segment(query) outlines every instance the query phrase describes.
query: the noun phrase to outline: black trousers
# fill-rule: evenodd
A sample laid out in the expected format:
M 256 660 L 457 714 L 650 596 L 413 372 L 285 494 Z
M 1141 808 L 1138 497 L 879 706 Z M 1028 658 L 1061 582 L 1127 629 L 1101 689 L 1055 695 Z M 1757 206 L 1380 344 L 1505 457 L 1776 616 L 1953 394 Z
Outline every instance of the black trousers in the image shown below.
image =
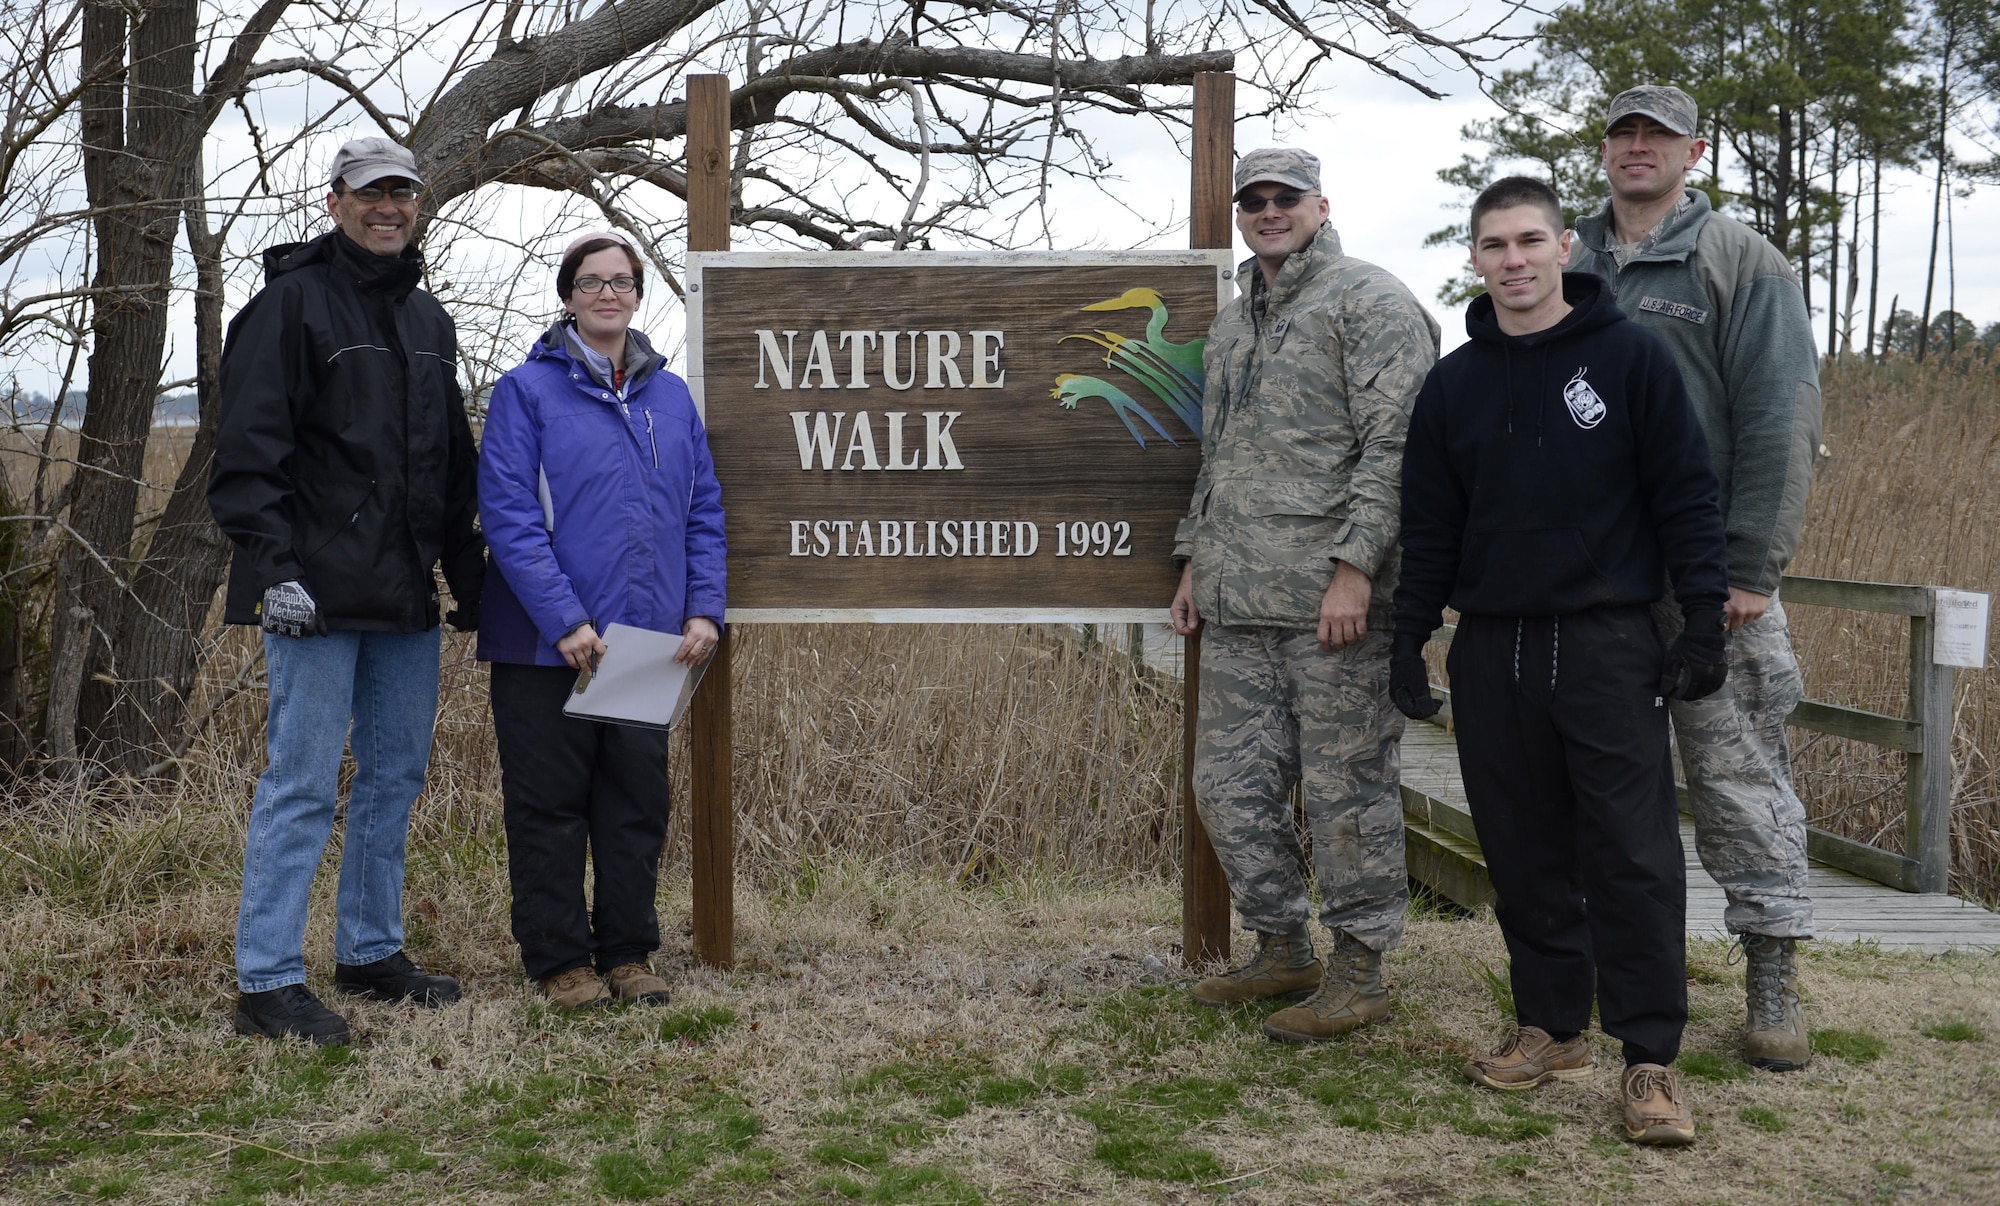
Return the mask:
M 1498 899 L 1497 916 L 1509 949 L 1517 1022 L 1561 1035 L 1588 1029 L 1594 994 L 1604 1032 L 1623 1041 L 1626 1062 L 1672 1063 L 1688 1018 L 1685 976 L 1686 876 L 1669 755 L 1668 711 L 1658 692 L 1664 649 L 1646 606 L 1596 609 L 1570 616 L 1522 619 L 1470 616 L 1462 618 L 1448 656 L 1455 726 L 1467 798 Z
M 593 963 L 601 971 L 626 963 L 645 961 L 660 944 L 656 900 L 658 869 L 669 821 L 668 732 L 577 719 L 563 715 L 561 707 L 575 684 L 576 670 L 495 662 L 491 668 L 490 697 L 499 752 L 512 900 L 512 927 L 528 977 L 538 980 Z M 585 855 L 595 867 L 591 906 L 585 905 Z

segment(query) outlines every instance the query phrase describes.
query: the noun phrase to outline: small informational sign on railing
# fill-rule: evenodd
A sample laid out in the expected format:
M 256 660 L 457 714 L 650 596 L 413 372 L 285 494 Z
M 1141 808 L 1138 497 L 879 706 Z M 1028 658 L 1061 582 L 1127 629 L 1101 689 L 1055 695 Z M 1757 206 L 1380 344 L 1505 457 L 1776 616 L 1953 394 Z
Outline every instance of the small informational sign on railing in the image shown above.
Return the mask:
M 1990 597 L 1987 593 L 1938 588 L 1934 593 L 1935 611 L 1933 626 L 1933 660 L 1936 664 L 1964 668 L 1981 668 L 1985 667 L 1989 627 Z
M 689 258 L 690 379 L 702 408 L 728 519 L 731 622 L 958 620 L 992 622 L 1161 620 L 1176 585 L 1172 543 L 1199 465 L 1206 330 L 1233 289 L 1231 258 L 1223 251 L 1077 253 L 702 253 Z

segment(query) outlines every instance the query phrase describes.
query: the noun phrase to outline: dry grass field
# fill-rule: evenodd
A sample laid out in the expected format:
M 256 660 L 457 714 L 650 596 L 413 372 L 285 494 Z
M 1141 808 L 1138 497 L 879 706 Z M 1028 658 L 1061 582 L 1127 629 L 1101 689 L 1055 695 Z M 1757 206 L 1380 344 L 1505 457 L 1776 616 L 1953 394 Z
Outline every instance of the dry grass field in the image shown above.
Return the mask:
M 1177 945 L 1178 688 L 1066 628 L 744 628 L 736 663 L 740 968 L 726 975 L 692 965 L 681 800 L 662 895 L 673 1006 L 562 1018 L 525 991 L 509 936 L 496 759 L 470 639 L 448 636 L 432 781 L 413 818 L 408 898 L 413 953 L 466 979 L 469 1003 L 436 1014 L 352 1006 L 359 1043 L 339 1053 L 230 1039 L 231 942 L 243 823 L 261 754 L 260 660 L 245 633 L 221 635 L 193 710 L 207 725 L 174 781 L 147 786 L 20 783 L 0 803 L 0 1201 L 835 1202 L 1713 1202 L 2000 1201 L 2000 959 L 1815 948 L 1806 955 L 1806 989 L 1820 1057 L 1800 1075 L 1754 1073 L 1734 1057 L 1742 970 L 1720 944 L 1691 951 L 1693 1021 L 1683 1058 L 1703 1136 L 1690 1152 L 1639 1151 L 1613 1137 L 1616 1050 L 1601 1041 L 1594 1080 L 1506 1098 L 1467 1085 L 1457 1065 L 1502 1028 L 1504 952 L 1490 918 L 1421 912 L 1388 969 L 1399 999 L 1393 1021 L 1350 1042 L 1300 1051 L 1265 1042 L 1255 1012 L 1212 1014 L 1186 1001 Z M 1897 369 L 1829 375 L 1828 446 L 1798 573 L 2000 588 L 2000 388 L 1993 377 Z M 2000 691 L 1990 670 L 1960 677 L 1958 740 L 1957 888 L 2000 898 Z M 1907 653 L 1896 624 L 1800 607 L 1792 614 L 1812 696 L 1898 712 Z M 1801 741 L 1799 781 L 1819 823 L 1897 846 L 1901 768 L 1839 742 Z M 331 967 L 331 878 L 323 876 L 307 950 L 319 989 Z

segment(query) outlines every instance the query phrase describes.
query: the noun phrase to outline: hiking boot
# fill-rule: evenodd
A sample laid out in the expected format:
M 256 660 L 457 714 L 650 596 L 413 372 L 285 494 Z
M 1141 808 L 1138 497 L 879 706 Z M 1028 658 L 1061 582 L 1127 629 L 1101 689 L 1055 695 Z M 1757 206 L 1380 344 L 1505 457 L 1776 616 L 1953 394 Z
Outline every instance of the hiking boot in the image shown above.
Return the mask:
M 322 1046 L 345 1046 L 351 1041 L 347 1021 L 328 1008 L 302 984 L 293 984 L 266 991 L 240 993 L 233 1023 L 237 1035 L 279 1038 L 300 1037 Z
M 384 958 L 362 965 L 336 964 L 333 987 L 339 992 L 387 1002 L 407 1002 L 426 1007 L 439 1007 L 460 1000 L 460 986 L 456 979 L 448 975 L 428 973 L 400 950 Z
M 1321 983 L 1323 966 L 1314 956 L 1310 932 L 1303 926 L 1288 934 L 1258 933 L 1258 952 L 1243 966 L 1199 981 L 1189 989 L 1195 1002 L 1217 1008 L 1261 1000 L 1301 1001 Z
M 1590 1079 L 1593 1067 L 1593 1055 L 1586 1037 L 1581 1033 L 1559 1043 L 1538 1027 L 1517 1026 L 1507 1038 L 1487 1055 L 1472 1057 L 1464 1067 L 1465 1074 L 1473 1081 L 1498 1090 L 1530 1089 L 1548 1081 L 1577 1081 Z
M 552 1005 L 571 1010 L 607 1006 L 614 1000 L 610 991 L 593 967 L 582 966 L 545 978 L 538 983 Z
M 1628 1138 L 1637 1143 L 1664 1146 L 1683 1146 L 1695 1142 L 1695 1127 L 1690 1108 L 1682 1096 L 1676 1073 L 1672 1069 L 1656 1064 L 1637 1064 L 1626 1067 L 1623 1077 L 1623 1121 Z
M 1277 1042 L 1306 1043 L 1329 1040 L 1388 1016 L 1390 999 L 1381 979 L 1381 955 L 1343 931 L 1336 933 L 1335 944 L 1325 975 L 1318 989 L 1302 1003 L 1274 1014 L 1264 1022 L 1263 1033 Z
M 642 1004 L 666 1004 L 669 1000 L 669 984 L 646 964 L 635 962 L 613 967 L 604 977 L 613 996 L 619 1000 Z
M 1748 1019 L 1744 1042 L 1745 1062 L 1772 1071 L 1793 1071 L 1805 1068 L 1810 1060 L 1810 1043 L 1797 988 L 1796 939 L 1747 934 L 1740 938 L 1747 962 L 1745 975 Z

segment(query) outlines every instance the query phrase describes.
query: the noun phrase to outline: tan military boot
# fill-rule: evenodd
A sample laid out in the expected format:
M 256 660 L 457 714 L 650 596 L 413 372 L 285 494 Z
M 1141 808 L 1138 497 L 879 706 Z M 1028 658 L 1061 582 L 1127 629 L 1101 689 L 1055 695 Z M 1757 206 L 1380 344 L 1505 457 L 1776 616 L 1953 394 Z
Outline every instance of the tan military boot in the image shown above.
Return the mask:
M 1797 988 L 1796 939 L 1747 934 L 1741 937 L 1747 959 L 1746 988 L 1748 1021 L 1744 1041 L 1745 1060 L 1752 1065 L 1774 1071 L 1803 1070 L 1810 1062 L 1810 1043 Z
M 1304 926 L 1289 934 L 1259 934 L 1258 951 L 1245 965 L 1195 983 L 1189 992 L 1199 1004 L 1218 1008 L 1257 1000 L 1300 1000 L 1309 995 L 1322 981 L 1323 965 L 1314 955 L 1309 931 Z
M 1386 1017 L 1389 1011 L 1389 996 L 1381 980 L 1381 953 L 1370 949 L 1346 933 L 1338 932 L 1325 977 L 1316 992 L 1303 1002 L 1268 1017 L 1262 1029 L 1267 1037 L 1280 1042 L 1307 1043 L 1329 1040 Z

